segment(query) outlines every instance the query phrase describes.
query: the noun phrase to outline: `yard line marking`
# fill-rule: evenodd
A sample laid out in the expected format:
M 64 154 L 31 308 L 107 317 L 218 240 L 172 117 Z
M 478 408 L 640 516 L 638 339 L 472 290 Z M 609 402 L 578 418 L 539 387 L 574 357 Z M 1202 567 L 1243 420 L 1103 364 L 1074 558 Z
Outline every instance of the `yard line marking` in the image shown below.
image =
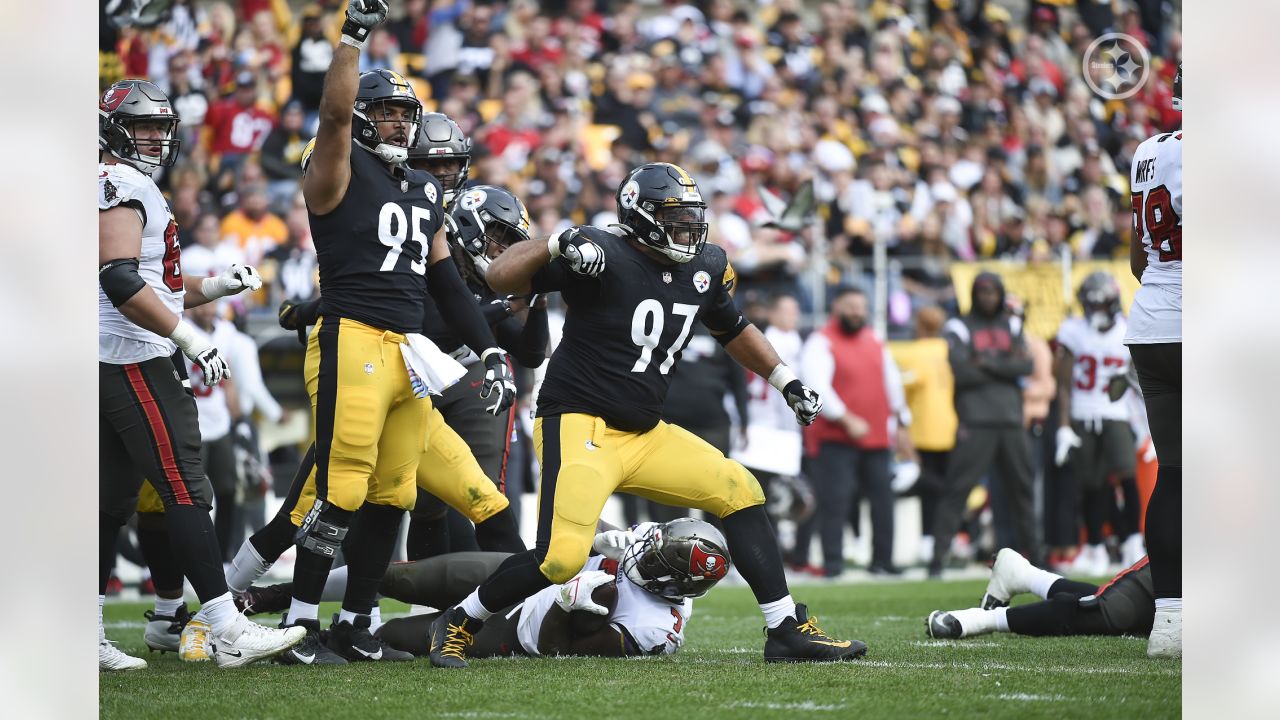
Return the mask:
M 811 701 L 783 703 L 772 702 L 737 701 L 721 706 L 727 709 L 759 709 L 801 711 L 833 711 L 845 708 L 846 704 L 818 704 Z
M 1040 695 L 1021 693 L 1012 693 L 1008 694 L 1002 694 L 994 697 L 995 699 L 1032 702 L 1039 701 L 1043 701 L 1060 702 L 1069 700 L 1070 699 L 1060 694 L 1050 695 Z

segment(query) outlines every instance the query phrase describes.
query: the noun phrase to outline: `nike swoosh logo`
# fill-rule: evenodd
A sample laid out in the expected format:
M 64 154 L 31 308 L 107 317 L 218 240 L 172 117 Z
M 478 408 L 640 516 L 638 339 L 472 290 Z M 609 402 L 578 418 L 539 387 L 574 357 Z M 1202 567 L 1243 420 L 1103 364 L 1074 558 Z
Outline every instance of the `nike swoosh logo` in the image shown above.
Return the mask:
M 375 653 L 368 653 L 357 647 L 353 647 L 354 650 L 369 660 L 380 660 L 382 657 L 382 651 L 380 647 Z
M 222 650 L 221 653 L 233 657 L 241 657 L 242 653 L 239 651 Z
M 588 440 L 585 443 L 586 450 L 593 451 L 601 447 Z
M 295 651 L 292 654 L 296 659 L 305 664 L 311 664 L 314 662 L 315 656 L 314 654 L 309 655 L 305 655 Z
M 851 641 L 832 641 L 812 640 L 811 643 L 829 646 L 837 648 L 846 648 L 851 645 Z

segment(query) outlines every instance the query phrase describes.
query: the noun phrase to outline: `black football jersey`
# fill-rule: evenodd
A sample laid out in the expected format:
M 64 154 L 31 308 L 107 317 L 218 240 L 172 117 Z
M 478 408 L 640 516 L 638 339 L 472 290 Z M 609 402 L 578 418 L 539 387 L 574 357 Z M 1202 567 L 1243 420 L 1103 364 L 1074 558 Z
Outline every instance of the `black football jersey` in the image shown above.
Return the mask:
M 322 297 L 321 314 L 352 319 L 380 329 L 404 333 L 420 331 L 426 292 L 426 263 L 432 239 L 443 224 L 441 184 L 426 172 L 388 165 L 354 142 L 350 158 L 351 178 L 345 196 L 336 208 L 324 216 L 309 212 L 310 227 L 317 254 Z
M 561 291 L 567 306 L 563 337 L 551 359 L 537 402 L 538 417 L 580 412 L 603 418 L 611 427 L 627 431 L 645 431 L 655 426 L 661 417 L 670 381 L 682 352 L 692 336 L 695 320 L 716 334 L 731 331 L 741 318 L 732 296 L 737 278 L 721 247 L 707 244 L 701 254 L 685 264 L 665 264 L 648 256 L 625 239 L 603 229 L 585 225 L 576 229 L 603 248 L 607 264 L 600 277 L 590 278 L 573 273 L 562 260 L 555 260 L 534 275 L 533 292 Z

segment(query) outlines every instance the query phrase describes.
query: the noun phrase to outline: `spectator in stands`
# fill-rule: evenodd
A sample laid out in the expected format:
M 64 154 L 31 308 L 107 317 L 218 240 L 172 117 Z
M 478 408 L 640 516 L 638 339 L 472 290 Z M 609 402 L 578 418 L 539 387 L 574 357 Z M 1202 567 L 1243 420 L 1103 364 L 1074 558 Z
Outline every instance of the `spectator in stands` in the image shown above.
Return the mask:
M 194 243 L 184 248 L 182 255 L 182 272 L 189 277 L 213 277 L 233 263 L 245 263 L 244 252 L 235 241 L 223 241 L 221 223 L 216 214 L 210 213 L 202 213 L 195 222 Z
M 293 97 L 302 103 L 305 112 L 312 118 L 318 115 L 325 74 L 332 60 L 334 44 L 325 34 L 326 15 L 319 5 L 305 6 L 301 14 L 301 32 L 297 44 L 292 48 L 290 68 Z
M 297 193 L 302 174 L 301 162 L 303 152 L 312 135 L 304 130 L 304 106 L 299 100 L 292 100 L 284 107 L 279 125 L 273 129 L 264 142 L 259 160 L 268 183 L 268 195 L 273 206 L 286 207 Z
M 264 184 L 251 184 L 241 188 L 240 207 L 223 218 L 221 226 L 222 241 L 234 243 L 243 251 L 246 262 L 251 265 L 259 265 L 265 255 L 287 239 L 288 232 L 282 219 L 269 211 L 269 197 Z
M 893 564 L 894 519 L 894 495 L 891 487 L 890 462 L 896 425 L 910 426 L 911 415 L 904 400 L 898 370 L 884 345 L 868 326 L 868 303 L 864 292 L 854 287 L 844 287 L 833 296 L 829 323 L 807 339 L 802 354 L 803 377 L 825 399 L 821 416 L 805 430 L 805 448 L 811 459 L 811 476 L 819 506 L 819 528 L 823 549 L 823 569 L 826 577 L 837 577 L 843 570 L 843 529 L 857 509 L 859 490 L 871 501 L 872 559 L 869 570 L 874 574 L 895 575 L 900 572 Z
M 975 278 L 969 315 L 946 322 L 945 331 L 956 389 L 955 405 L 959 421 L 955 448 L 948 465 L 946 484 L 934 524 L 935 553 L 929 568 L 929 577 L 940 577 L 971 490 L 994 468 L 1001 487 L 993 491 L 1002 492 L 1015 538 L 1014 548 L 1034 561 L 1039 560 L 1032 503 L 1033 475 L 1031 452 L 1023 426 L 1024 412 L 1020 380 L 1033 370 L 1022 332 L 1022 323 L 1007 311 L 1004 285 L 997 274 L 984 271 Z
M 235 88 L 232 96 L 215 103 L 209 110 L 205 120 L 211 134 L 210 161 L 218 172 L 217 188 L 225 190 L 230 187 L 234 174 L 249 154 L 259 150 L 275 123 L 273 115 L 257 106 L 257 79 L 253 73 L 246 70 L 236 76 Z

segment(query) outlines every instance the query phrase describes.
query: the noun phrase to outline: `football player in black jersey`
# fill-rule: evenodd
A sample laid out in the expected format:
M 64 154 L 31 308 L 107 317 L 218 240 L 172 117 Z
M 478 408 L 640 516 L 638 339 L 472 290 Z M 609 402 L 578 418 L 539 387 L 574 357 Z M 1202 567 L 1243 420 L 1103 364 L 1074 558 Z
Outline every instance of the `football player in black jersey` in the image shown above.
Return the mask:
M 697 508 L 720 517 L 736 565 L 753 590 L 766 618 L 766 661 L 834 661 L 862 656 L 865 643 L 830 638 L 789 594 L 776 538 L 764 508 L 765 497 L 758 482 L 746 469 L 689 432 L 660 420 L 671 374 L 697 320 L 704 324 L 734 359 L 781 390 L 801 425 L 813 422 L 822 407 L 819 398 L 786 367 L 761 332 L 741 316 L 732 299 L 736 277 L 721 247 L 706 244 L 705 204 L 694 180 L 679 166 L 659 162 L 633 169 L 621 183 L 616 198 L 620 222 L 616 232 L 591 226 L 572 227 L 541 243 L 517 244 L 489 265 L 487 281 L 499 293 L 561 292 L 568 307 L 563 338 L 553 356 L 539 395 L 534 438 L 541 474 L 537 547 L 509 559 L 460 605 L 448 610 L 432 625 L 430 657 L 435 666 L 466 667 L 465 654 L 476 632 L 493 612 L 574 575 L 588 556 L 602 506 L 615 490 L 677 506 Z M 688 571 L 716 575 L 722 568 L 708 562 Z
M 412 508 L 416 499 L 415 476 L 420 457 L 429 442 L 429 377 L 441 364 L 430 357 L 429 341 L 416 337 L 428 291 L 473 349 L 477 347 L 488 369 L 482 391 L 500 413 L 515 399 L 507 360 L 453 264 L 445 238 L 440 181 L 404 165 L 410 147 L 417 139 L 422 108 L 406 78 L 386 69 L 358 74 L 359 54 L 371 30 L 387 18 L 385 0 L 350 0 L 340 40 L 325 78 L 317 136 L 301 183 L 318 260 L 322 299 L 319 321 L 309 337 L 304 374 L 313 409 L 316 466 L 304 485 L 292 516 L 298 527 L 294 595 L 286 622 L 306 626 L 310 634 L 293 655 L 296 662 L 311 663 L 318 645 L 318 602 L 335 553 L 342 547 L 351 573 L 341 611 L 331 630 L 330 646 L 347 659 L 392 659 L 368 631 L 377 584 L 390 559 L 403 511 Z

